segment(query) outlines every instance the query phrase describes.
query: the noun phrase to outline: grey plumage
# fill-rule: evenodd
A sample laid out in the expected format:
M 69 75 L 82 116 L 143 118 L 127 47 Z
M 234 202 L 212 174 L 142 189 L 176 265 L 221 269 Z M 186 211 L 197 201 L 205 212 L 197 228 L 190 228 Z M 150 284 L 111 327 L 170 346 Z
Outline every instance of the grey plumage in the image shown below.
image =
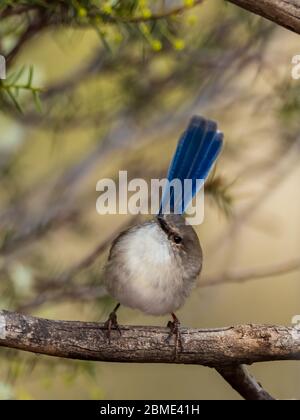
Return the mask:
M 125 306 L 138 309 L 146 313 L 154 315 L 162 315 L 174 312 L 182 306 L 192 289 L 202 268 L 202 252 L 198 238 L 193 228 L 186 223 L 183 216 L 173 214 L 156 217 L 151 221 L 130 228 L 119 235 L 113 243 L 105 270 L 105 282 L 108 292 L 118 301 Z

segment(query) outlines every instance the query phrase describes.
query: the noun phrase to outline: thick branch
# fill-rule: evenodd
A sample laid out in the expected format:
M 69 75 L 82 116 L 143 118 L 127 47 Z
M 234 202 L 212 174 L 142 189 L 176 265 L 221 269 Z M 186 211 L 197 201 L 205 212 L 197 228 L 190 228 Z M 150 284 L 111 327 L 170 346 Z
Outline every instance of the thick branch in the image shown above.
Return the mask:
M 300 5 L 299 0 L 232 0 L 227 0 L 249 11 L 259 15 L 272 21 L 290 30 L 300 34 Z
M 224 328 L 200 330 L 196 329 L 182 329 L 183 350 L 174 358 L 174 344 L 167 344 L 166 339 L 169 329 L 160 327 L 121 326 L 122 338 L 114 330 L 111 343 L 109 344 L 102 324 L 70 321 L 54 321 L 32 317 L 5 311 L 0 311 L 0 346 L 12 348 L 59 357 L 87 360 L 114 362 L 165 363 L 178 363 L 203 365 L 213 367 L 222 367 L 234 364 L 250 364 L 256 362 L 280 360 L 300 360 L 300 331 L 296 329 L 280 326 L 247 325 Z

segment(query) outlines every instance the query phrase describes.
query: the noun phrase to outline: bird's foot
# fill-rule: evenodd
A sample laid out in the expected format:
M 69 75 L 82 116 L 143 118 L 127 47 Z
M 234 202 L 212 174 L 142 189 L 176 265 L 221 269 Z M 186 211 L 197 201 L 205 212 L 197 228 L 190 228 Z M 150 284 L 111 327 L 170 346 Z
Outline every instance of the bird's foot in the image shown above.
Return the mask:
M 177 358 L 178 352 L 179 350 L 183 351 L 183 344 L 180 329 L 180 322 L 173 312 L 172 315 L 173 321 L 169 321 L 167 325 L 167 326 L 170 330 L 169 334 L 166 340 L 169 344 L 171 340 L 174 336 L 175 342 L 175 359 Z
M 121 330 L 117 321 L 117 317 L 116 310 L 115 310 L 111 312 L 108 319 L 104 324 L 104 329 L 108 330 L 107 331 L 107 336 L 109 344 L 111 344 L 111 330 L 113 329 L 117 330 L 120 336 L 122 335 L 121 332 Z

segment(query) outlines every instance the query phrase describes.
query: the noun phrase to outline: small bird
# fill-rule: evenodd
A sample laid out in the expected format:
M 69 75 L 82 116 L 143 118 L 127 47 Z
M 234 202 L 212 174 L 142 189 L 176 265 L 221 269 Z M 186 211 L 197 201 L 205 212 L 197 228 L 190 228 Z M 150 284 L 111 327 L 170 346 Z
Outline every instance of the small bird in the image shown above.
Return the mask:
M 113 241 L 105 269 L 105 284 L 109 294 L 119 302 L 105 323 L 109 340 L 112 328 L 120 331 L 118 324 L 116 312 L 121 304 L 127 307 L 137 309 L 147 314 L 161 316 L 171 313 L 172 319 L 168 324 L 170 331 L 168 341 L 175 335 L 175 345 L 177 353 L 178 343 L 182 346 L 179 328 L 180 322 L 174 313 L 184 304 L 186 299 L 190 294 L 202 269 L 202 251 L 197 234 L 191 225 L 186 222 L 183 214 L 200 187 L 196 180 L 205 180 L 208 175 L 222 148 L 223 134 L 217 130 L 217 123 L 199 116 L 194 116 L 179 141 L 167 175 L 168 182 L 179 178 L 184 190 L 184 179 L 192 179 L 192 188 L 187 193 L 182 195 L 181 203 L 175 203 L 174 193 L 163 194 L 159 213 L 152 220 L 132 227 L 120 233 L 118 237 Z M 165 213 L 166 204 L 169 204 L 170 212 Z

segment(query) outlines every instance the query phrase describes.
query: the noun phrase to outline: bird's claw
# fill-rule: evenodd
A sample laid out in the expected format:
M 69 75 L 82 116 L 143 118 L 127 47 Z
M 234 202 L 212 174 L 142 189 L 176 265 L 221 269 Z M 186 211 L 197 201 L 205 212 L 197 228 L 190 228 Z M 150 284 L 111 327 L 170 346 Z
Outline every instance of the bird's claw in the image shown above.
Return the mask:
M 122 335 L 121 332 L 121 330 L 117 321 L 117 316 L 115 311 L 111 312 L 108 319 L 104 324 L 104 329 L 108 330 L 107 331 L 107 336 L 109 344 L 111 344 L 111 330 L 113 329 L 117 330 L 120 336 Z
M 183 351 L 183 344 L 180 329 L 180 323 L 178 319 L 173 317 L 173 321 L 169 321 L 167 325 L 167 326 L 170 330 L 170 331 L 166 340 L 166 341 L 169 345 L 171 340 L 174 336 L 175 342 L 175 358 L 177 357 L 178 353 L 179 350 Z

